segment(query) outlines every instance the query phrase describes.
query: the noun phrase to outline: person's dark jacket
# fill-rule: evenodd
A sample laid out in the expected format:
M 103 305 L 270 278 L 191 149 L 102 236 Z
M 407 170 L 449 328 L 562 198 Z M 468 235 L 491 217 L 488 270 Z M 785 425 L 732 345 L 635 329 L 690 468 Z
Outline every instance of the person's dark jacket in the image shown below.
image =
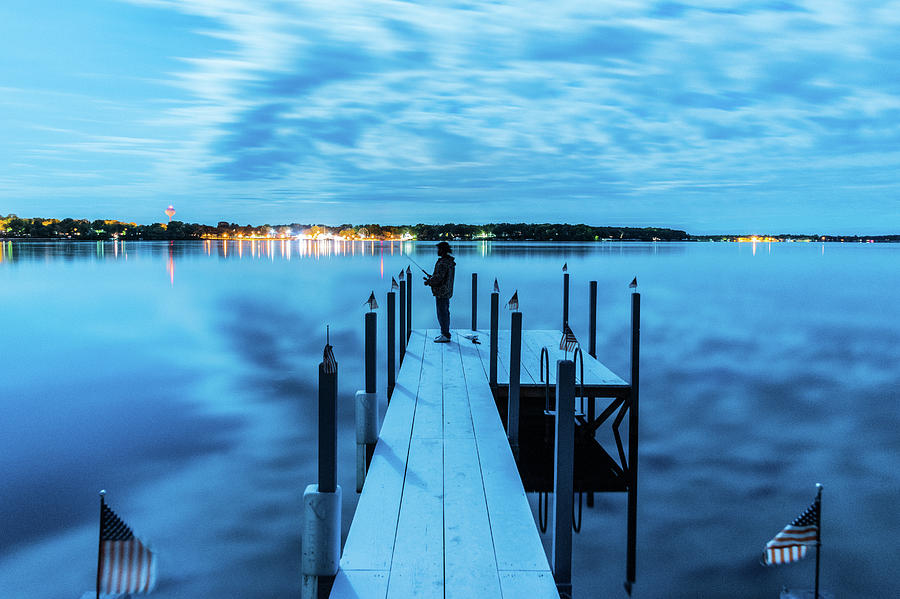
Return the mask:
M 453 289 L 455 273 L 455 260 L 452 255 L 446 254 L 437 260 L 435 265 L 433 275 L 425 282 L 431 287 L 433 295 L 437 298 L 451 298 L 453 293 Z

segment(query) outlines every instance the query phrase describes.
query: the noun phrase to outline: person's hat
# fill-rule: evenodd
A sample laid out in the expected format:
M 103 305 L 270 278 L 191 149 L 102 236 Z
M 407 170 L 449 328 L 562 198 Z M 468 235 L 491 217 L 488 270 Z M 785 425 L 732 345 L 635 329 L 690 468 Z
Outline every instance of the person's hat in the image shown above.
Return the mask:
M 449 243 L 445 241 L 440 241 L 436 246 L 440 252 L 440 250 L 442 250 L 448 253 L 452 253 L 452 251 L 451 247 Z

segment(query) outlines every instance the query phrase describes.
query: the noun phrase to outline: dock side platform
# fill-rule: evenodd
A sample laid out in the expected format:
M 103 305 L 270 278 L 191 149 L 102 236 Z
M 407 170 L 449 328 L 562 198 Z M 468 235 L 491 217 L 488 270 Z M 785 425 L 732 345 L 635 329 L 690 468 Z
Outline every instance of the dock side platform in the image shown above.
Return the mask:
M 334 599 L 497 597 L 559 598 L 557 590 L 491 390 L 482 357 L 487 348 L 461 336 L 470 331 L 453 331 L 451 343 L 433 343 L 438 331 L 417 329 L 412 331 L 343 552 L 331 595 Z

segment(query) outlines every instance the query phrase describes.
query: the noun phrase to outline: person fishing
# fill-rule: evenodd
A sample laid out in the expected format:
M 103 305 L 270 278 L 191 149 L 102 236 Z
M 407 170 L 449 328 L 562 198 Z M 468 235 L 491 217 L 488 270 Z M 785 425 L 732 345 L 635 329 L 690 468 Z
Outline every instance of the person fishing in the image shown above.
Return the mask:
M 449 303 L 452 296 L 455 273 L 455 260 L 452 254 L 451 246 L 445 240 L 436 245 L 438 257 L 432 274 L 424 276 L 424 284 L 430 287 L 435 298 L 437 318 L 440 328 L 440 335 L 434 338 L 435 343 L 447 343 L 451 341 L 450 330 L 450 320 Z

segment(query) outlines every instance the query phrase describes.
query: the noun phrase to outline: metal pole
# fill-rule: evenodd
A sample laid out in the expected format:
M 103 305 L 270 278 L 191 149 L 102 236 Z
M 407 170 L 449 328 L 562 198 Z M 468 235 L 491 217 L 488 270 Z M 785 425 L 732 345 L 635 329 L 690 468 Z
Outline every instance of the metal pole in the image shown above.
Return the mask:
M 519 428 L 520 394 L 521 351 L 522 341 L 522 312 L 515 311 L 511 315 L 510 360 L 507 430 L 509 441 L 514 456 L 518 461 L 519 453 Z
M 635 581 L 637 497 L 638 467 L 638 428 L 639 406 L 639 365 L 640 343 L 640 294 L 636 292 L 632 294 L 631 343 L 631 381 L 629 415 L 629 440 L 628 463 L 629 477 L 627 503 L 627 562 L 626 589 L 630 595 L 631 587 Z
M 499 293 L 493 291 L 491 295 L 490 348 L 489 371 L 489 382 L 492 388 L 496 388 L 497 384 L 498 337 L 499 303 Z
M 562 329 L 565 330 L 565 328 L 568 324 L 569 302 L 569 272 L 564 273 L 563 296 L 563 325 Z
M 103 515 L 105 502 L 104 498 L 105 494 L 105 490 L 100 490 L 100 511 L 99 532 L 98 553 L 96 582 L 96 599 L 99 599 L 100 595 L 103 546 Z
M 389 403 L 395 385 L 396 369 L 395 361 L 396 355 L 396 338 L 395 334 L 396 306 L 396 293 L 390 290 L 387 294 L 387 398 Z
M 319 363 L 318 420 L 319 429 L 318 474 L 318 491 L 324 493 L 331 493 L 335 491 L 336 485 L 337 426 L 336 413 L 337 387 L 337 369 L 335 364 L 334 372 L 330 372 L 325 362 Z
M 401 279 L 399 283 L 399 320 L 398 324 L 399 334 L 399 361 L 401 365 L 404 357 L 407 343 L 407 339 L 405 334 L 406 310 L 406 292 L 407 284 L 405 280 Z
M 589 355 L 596 359 L 596 339 L 597 317 L 597 281 L 590 281 L 589 288 Z M 588 421 L 592 421 L 595 413 L 595 397 L 591 394 L 588 398 L 588 412 L 587 417 Z M 594 507 L 594 493 L 588 491 L 586 501 L 588 507 Z
M 557 589 L 562 597 L 572 597 L 572 537 L 574 498 L 574 425 L 575 393 L 575 363 L 570 360 L 557 360 L 557 367 L 555 450 L 554 493 L 554 526 L 552 542 L 553 571 Z
M 589 356 L 596 358 L 596 339 L 597 317 L 597 281 L 590 281 L 589 286 Z
M 368 393 L 376 393 L 376 347 L 377 325 L 377 314 L 374 312 L 369 312 L 365 314 L 365 391 Z
M 821 496 L 823 486 L 817 483 L 817 495 L 816 499 L 817 509 L 817 520 L 816 549 L 815 583 L 814 594 L 815 599 L 819 599 L 819 584 L 820 562 L 821 532 Z
M 407 267 L 406 273 L 407 285 L 406 310 L 406 342 L 408 343 L 411 335 L 412 323 L 412 303 L 413 287 L 412 274 L 408 265 Z
M 472 323 L 471 327 L 472 331 L 477 331 L 477 273 L 472 272 L 472 309 L 471 313 Z

